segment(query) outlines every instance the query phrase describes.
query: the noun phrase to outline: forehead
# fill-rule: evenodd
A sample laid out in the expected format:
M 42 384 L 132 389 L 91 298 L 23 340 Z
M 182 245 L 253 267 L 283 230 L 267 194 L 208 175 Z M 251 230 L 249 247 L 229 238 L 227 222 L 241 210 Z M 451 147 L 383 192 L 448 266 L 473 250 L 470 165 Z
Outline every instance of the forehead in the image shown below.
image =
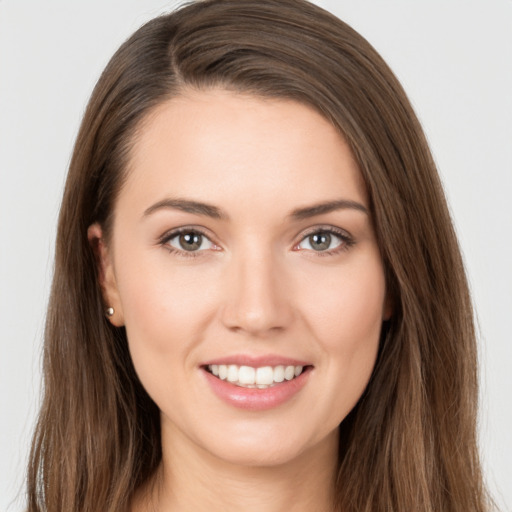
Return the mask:
M 145 208 L 150 203 L 168 196 L 181 196 L 222 204 L 238 200 L 239 205 L 259 209 L 274 205 L 293 208 L 297 205 L 343 197 L 367 204 L 365 186 L 353 155 L 343 137 L 331 123 L 309 106 L 291 100 L 271 99 L 214 89 L 205 91 L 188 91 L 159 105 L 141 124 L 131 150 L 128 168 L 128 176 L 118 201 L 129 200 L 133 207 Z

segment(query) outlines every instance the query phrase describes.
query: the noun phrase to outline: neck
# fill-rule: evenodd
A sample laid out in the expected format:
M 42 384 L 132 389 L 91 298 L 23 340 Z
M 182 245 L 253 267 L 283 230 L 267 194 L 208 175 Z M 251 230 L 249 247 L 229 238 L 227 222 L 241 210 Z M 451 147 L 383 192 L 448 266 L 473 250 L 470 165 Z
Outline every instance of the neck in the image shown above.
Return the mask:
M 277 464 L 260 465 L 238 464 L 218 458 L 173 430 L 163 429 L 162 434 L 163 455 L 161 464 L 153 480 L 137 495 L 131 512 L 182 512 L 190 510 L 197 512 L 210 512 L 217 509 L 226 512 L 302 512 L 314 510 L 318 512 L 332 512 L 337 468 L 338 436 L 336 431 L 313 448 L 297 455 L 293 460 Z

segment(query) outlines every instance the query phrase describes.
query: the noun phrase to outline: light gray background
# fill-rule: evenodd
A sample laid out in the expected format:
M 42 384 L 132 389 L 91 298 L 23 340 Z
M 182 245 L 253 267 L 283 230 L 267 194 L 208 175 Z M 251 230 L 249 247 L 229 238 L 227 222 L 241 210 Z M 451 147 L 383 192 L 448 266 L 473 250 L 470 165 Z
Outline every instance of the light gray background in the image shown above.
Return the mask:
M 318 4 L 334 12 L 363 34 L 383 55 L 404 85 L 422 121 L 440 169 L 464 253 L 478 315 L 482 381 L 480 428 L 482 452 L 487 479 L 503 510 L 512 510 L 512 341 L 509 328 L 512 316 L 512 63 L 512 0 L 434 0 L 424 1 L 318 0 Z M 149 18 L 173 7 L 177 3 L 160 0 L 91 0 L 79 3 L 62 0 L 0 0 L 0 459 L 0 512 L 22 510 L 22 488 L 28 447 L 40 392 L 39 360 L 45 307 L 51 276 L 55 226 L 64 177 L 81 115 L 93 86 L 106 62 L 123 40 Z

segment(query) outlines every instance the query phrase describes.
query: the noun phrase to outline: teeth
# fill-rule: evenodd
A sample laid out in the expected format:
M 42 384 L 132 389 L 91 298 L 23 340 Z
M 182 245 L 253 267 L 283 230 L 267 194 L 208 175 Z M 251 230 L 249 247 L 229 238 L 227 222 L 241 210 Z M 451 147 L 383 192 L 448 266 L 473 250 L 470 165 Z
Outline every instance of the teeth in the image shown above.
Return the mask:
M 218 375 L 221 380 L 225 380 L 227 378 L 228 368 L 226 365 L 219 365 L 218 368 L 219 375 Z
M 285 368 L 284 375 L 285 379 L 288 380 L 289 380 L 293 379 L 295 370 L 294 366 L 288 366 Z
M 273 368 L 269 366 L 265 366 L 267 367 L 263 367 L 257 368 L 256 373 L 256 384 L 259 385 L 271 385 L 273 382 Z
M 249 387 L 263 389 L 270 387 L 276 383 L 280 383 L 285 380 L 289 381 L 301 374 L 303 370 L 303 366 L 287 366 L 279 365 L 275 367 L 267 366 L 255 368 L 249 366 L 227 365 L 209 365 L 208 368 L 211 373 L 221 379 L 242 387 Z
M 238 381 L 238 366 L 234 365 L 229 365 L 228 368 L 227 375 L 227 379 L 229 382 L 233 382 L 233 383 Z
M 239 376 L 238 380 L 240 384 L 250 385 L 255 384 L 256 378 L 256 371 L 254 368 L 246 366 L 241 366 L 239 370 Z
M 284 380 L 285 371 L 285 367 L 283 366 L 278 366 L 274 368 L 274 376 L 273 378 L 275 383 L 283 382 Z

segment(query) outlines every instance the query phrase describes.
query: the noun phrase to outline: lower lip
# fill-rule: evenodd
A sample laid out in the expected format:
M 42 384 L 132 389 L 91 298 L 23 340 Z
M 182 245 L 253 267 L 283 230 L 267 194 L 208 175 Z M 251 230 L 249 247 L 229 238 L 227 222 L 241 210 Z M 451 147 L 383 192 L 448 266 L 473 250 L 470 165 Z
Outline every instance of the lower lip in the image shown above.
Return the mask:
M 310 368 L 308 367 L 297 377 L 289 381 L 284 381 L 267 388 L 262 389 L 241 387 L 224 380 L 217 378 L 205 369 L 202 369 L 208 383 L 215 394 L 226 403 L 237 408 L 255 411 L 261 411 L 275 408 L 285 403 L 297 394 L 304 386 L 309 378 Z

